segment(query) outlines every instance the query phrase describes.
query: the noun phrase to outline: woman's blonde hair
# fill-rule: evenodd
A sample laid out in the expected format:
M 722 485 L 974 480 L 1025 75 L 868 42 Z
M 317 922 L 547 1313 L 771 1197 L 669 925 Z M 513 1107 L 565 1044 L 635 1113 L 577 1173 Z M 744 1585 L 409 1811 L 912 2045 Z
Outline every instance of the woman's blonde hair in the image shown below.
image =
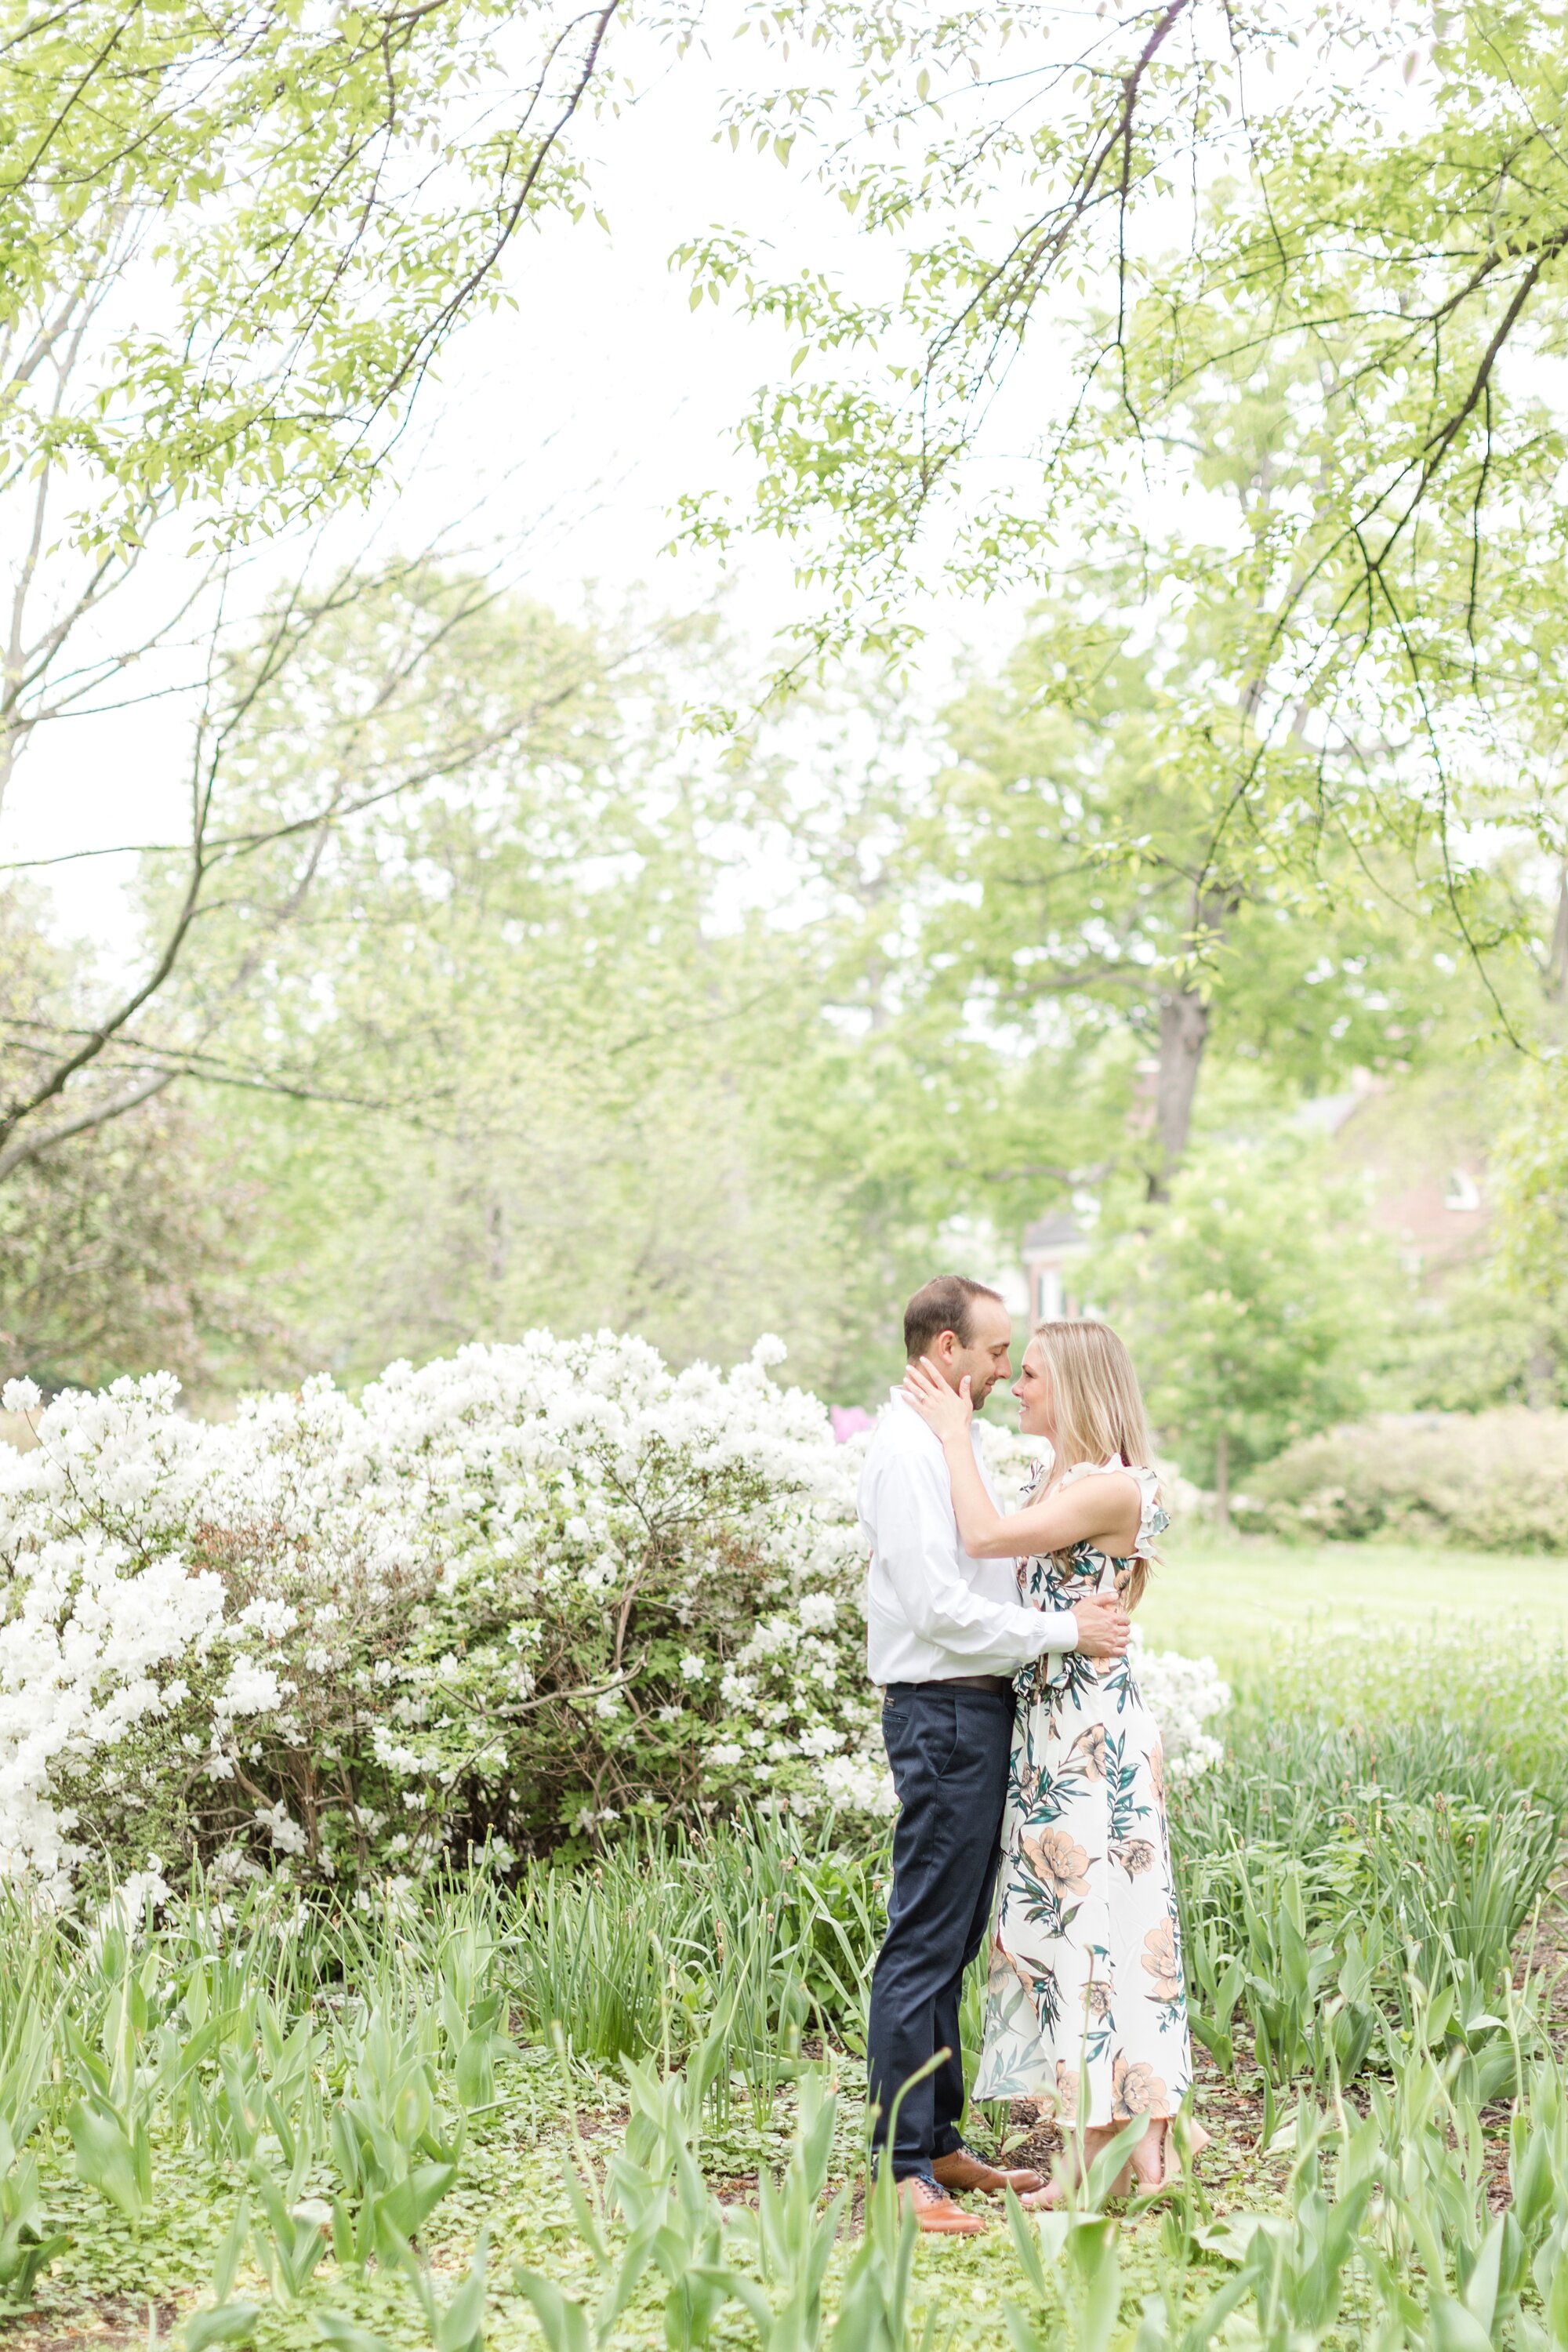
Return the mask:
M 1092 1319 L 1043 1321 L 1034 1328 L 1050 1380 L 1058 1449 L 1047 1486 L 1078 1464 L 1119 1460 L 1130 1467 L 1145 1468 L 1152 1464 L 1152 1444 L 1140 1383 L 1125 1344 L 1107 1324 Z M 1148 1567 L 1141 1558 L 1133 1570 L 1128 1595 L 1129 1605 L 1135 1606 L 1147 1584 Z

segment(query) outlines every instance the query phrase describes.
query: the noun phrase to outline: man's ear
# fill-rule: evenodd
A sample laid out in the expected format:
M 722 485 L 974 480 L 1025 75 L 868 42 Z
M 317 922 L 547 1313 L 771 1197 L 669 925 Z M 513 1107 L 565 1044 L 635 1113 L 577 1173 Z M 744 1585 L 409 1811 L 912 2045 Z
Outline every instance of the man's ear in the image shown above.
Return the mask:
M 945 1367 L 951 1367 L 957 1353 L 961 1351 L 962 1344 L 956 1334 L 950 1330 L 944 1330 L 939 1334 L 927 1352 Z

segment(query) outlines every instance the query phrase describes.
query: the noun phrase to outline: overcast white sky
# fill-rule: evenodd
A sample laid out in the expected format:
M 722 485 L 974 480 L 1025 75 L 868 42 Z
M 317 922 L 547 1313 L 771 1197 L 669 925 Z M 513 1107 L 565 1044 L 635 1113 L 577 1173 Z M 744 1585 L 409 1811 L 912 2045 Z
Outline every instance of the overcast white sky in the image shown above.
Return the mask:
M 475 512 L 470 534 L 534 593 L 570 606 L 591 582 L 609 604 L 637 584 L 661 607 L 705 602 L 722 583 L 715 562 L 689 553 L 668 553 L 673 506 L 683 490 L 745 483 L 730 436 L 753 388 L 788 361 L 785 341 L 706 303 L 693 313 L 687 282 L 668 265 L 678 244 L 717 219 L 759 227 L 781 249 L 823 256 L 853 244 L 843 212 L 777 163 L 712 142 L 721 74 L 733 66 L 692 56 L 656 76 L 642 100 L 592 134 L 602 154 L 595 184 L 611 228 L 554 221 L 519 240 L 506 271 L 516 306 L 474 321 L 452 341 L 399 452 L 399 486 L 375 516 L 375 528 L 402 547 L 422 547 L 454 516 Z M 179 835 L 190 704 L 173 697 L 108 719 L 58 725 L 24 758 L 5 814 L 5 855 L 26 859 Z M 776 543 L 748 543 L 722 582 L 731 619 L 762 655 L 795 603 L 787 554 Z M 121 891 L 129 862 L 90 858 L 52 875 L 63 927 L 121 948 L 131 937 Z M 179 582 L 174 552 L 146 569 L 149 596 L 166 595 Z M 282 543 L 259 554 L 255 586 L 289 570 L 293 551 Z M 363 519 L 343 526 L 358 541 L 368 530 Z
M 587 134 L 599 157 L 594 184 L 611 227 L 554 220 L 518 240 L 506 272 L 516 306 L 469 325 L 450 345 L 399 453 L 399 487 L 376 514 L 375 528 L 403 548 L 425 546 L 447 520 L 478 509 L 473 532 L 533 593 L 569 608 L 591 582 L 609 605 L 637 583 L 658 606 L 704 603 L 721 584 L 714 563 L 688 552 L 666 553 L 678 496 L 710 487 L 745 491 L 749 477 L 731 436 L 754 387 L 784 373 L 791 352 L 785 337 L 707 303 L 691 311 L 687 280 L 668 266 L 675 247 L 716 220 L 763 235 L 785 269 L 805 260 L 864 276 L 867 248 L 840 207 L 795 170 L 712 139 L 721 89 L 763 69 L 752 45 L 733 43 L 722 5 L 710 16 L 710 53 L 630 57 L 641 98 Z M 22 859 L 179 834 L 190 705 L 174 697 L 106 719 L 60 726 L 25 760 L 6 807 L 3 855 Z M 786 550 L 755 538 L 738 550 L 723 584 L 730 618 L 763 661 L 769 637 L 797 608 Z M 62 925 L 125 950 L 132 938 L 121 890 L 129 862 L 95 858 L 55 871 Z M 934 700 L 956 653 L 1003 648 L 1016 632 L 1018 611 L 952 604 L 930 611 L 924 687 Z M 1054 364 L 1041 338 L 1006 395 L 1024 441 Z M 281 543 L 258 554 L 253 589 L 299 568 L 296 552 Z M 149 567 L 148 596 L 167 596 L 179 583 L 177 556 Z M 1076 41 L 1087 12 L 1067 9 Z

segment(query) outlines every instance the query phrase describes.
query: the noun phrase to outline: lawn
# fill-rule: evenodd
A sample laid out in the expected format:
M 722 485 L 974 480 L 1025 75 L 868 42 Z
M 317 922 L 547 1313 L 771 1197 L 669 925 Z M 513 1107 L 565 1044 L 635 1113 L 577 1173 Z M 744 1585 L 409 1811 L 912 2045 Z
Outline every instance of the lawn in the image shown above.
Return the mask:
M 1152 1644 L 1214 1657 L 1225 1673 L 1251 1680 L 1276 1662 L 1282 1636 L 1300 1638 L 1317 1629 L 1335 1634 L 1417 1631 L 1466 1620 L 1488 1620 L 1494 1633 L 1500 1624 L 1527 1623 L 1556 1647 L 1568 1641 L 1568 1558 L 1472 1553 L 1378 1545 L 1288 1546 L 1264 1538 L 1195 1537 L 1173 1544 L 1140 1610 L 1140 1621 Z

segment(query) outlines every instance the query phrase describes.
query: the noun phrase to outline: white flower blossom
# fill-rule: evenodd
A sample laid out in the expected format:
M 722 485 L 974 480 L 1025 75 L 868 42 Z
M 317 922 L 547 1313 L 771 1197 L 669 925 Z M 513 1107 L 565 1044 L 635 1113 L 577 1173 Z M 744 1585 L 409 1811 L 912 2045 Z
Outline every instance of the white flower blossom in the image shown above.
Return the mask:
M 90 1937 L 95 1948 L 100 1948 L 105 1935 L 115 1927 L 133 1936 L 143 1927 L 148 1906 L 157 1906 L 170 1900 L 171 1890 L 157 1866 L 157 1856 L 149 1856 L 149 1868 L 130 1874 L 110 1895 L 95 1916 Z
M 416 1751 L 394 1740 L 384 1726 L 378 1725 L 373 1727 L 372 1741 L 375 1760 L 388 1769 L 402 1774 L 416 1774 L 424 1770 L 424 1760 Z
M 274 1849 L 288 1855 L 300 1855 L 308 1850 L 309 1839 L 303 1828 L 290 1817 L 284 1802 L 280 1799 L 269 1808 L 261 1806 L 256 1807 L 255 1817 L 258 1826 L 268 1832 Z
M 283 1692 L 277 1671 L 243 1655 L 234 1661 L 223 1687 L 213 1702 L 215 1718 L 225 1723 L 239 1717 L 250 1717 L 275 1712 L 282 1704 Z
M 878 1816 L 890 1815 L 897 1806 L 891 1774 L 884 1762 L 871 1755 L 831 1756 L 818 1766 L 818 1780 L 829 1803 Z
M 298 1612 L 292 1605 L 277 1598 L 262 1597 L 252 1601 L 240 1612 L 237 1622 L 241 1625 L 255 1628 L 268 1641 L 274 1642 L 284 1637 L 299 1622 Z
M 782 1614 L 764 1619 L 755 1629 L 740 1654 L 740 1663 L 748 1665 L 762 1663 L 769 1658 L 795 1650 L 801 1639 L 801 1627 Z
M 1175 1652 L 1151 1652 L 1143 1646 L 1140 1630 L 1134 1627 L 1131 1645 L 1132 1669 L 1138 1687 L 1159 1727 L 1166 1770 L 1172 1780 L 1195 1777 L 1222 1760 L 1223 1745 L 1203 1727 L 1229 1706 L 1232 1691 L 1219 1675 L 1213 1658 L 1190 1659 Z

